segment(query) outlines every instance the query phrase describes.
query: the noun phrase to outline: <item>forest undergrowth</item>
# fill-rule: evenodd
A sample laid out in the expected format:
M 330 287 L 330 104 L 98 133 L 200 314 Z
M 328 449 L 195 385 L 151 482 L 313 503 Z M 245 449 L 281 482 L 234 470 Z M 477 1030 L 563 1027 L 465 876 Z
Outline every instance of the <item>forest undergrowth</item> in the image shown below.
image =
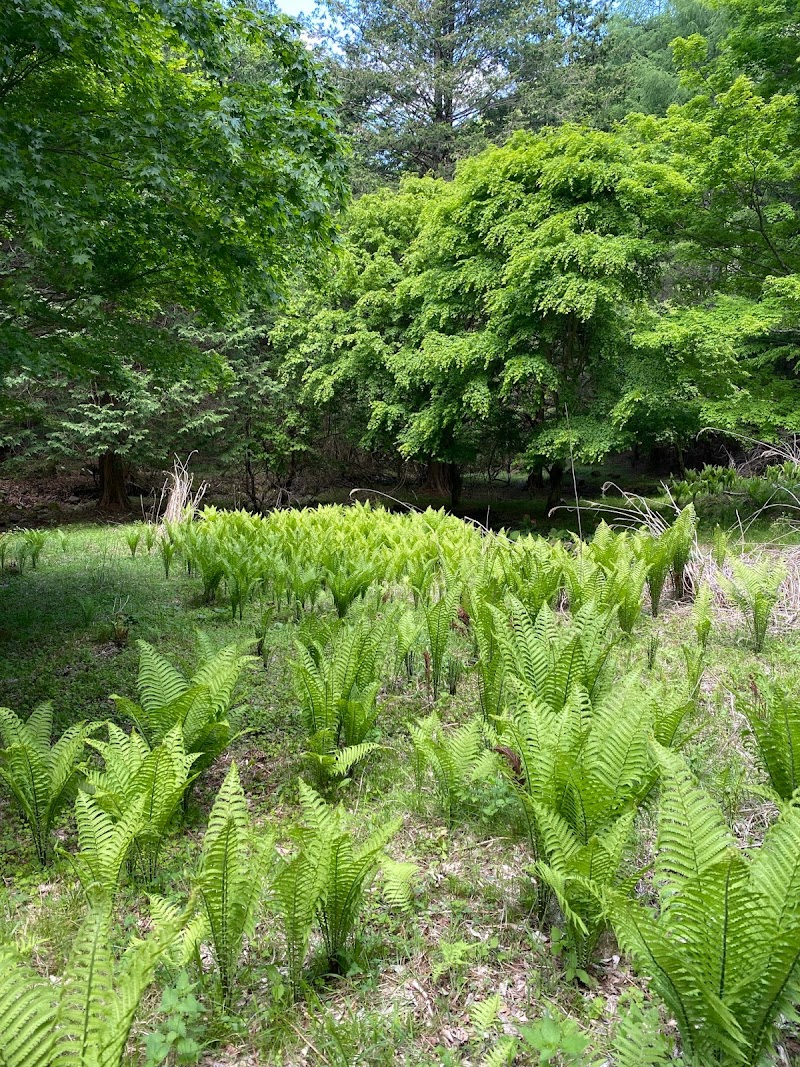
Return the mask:
M 589 543 L 493 533 L 435 511 L 398 515 L 363 506 L 277 512 L 265 518 L 207 509 L 191 521 L 6 534 L 0 543 L 0 732 L 3 741 L 0 918 L 0 1005 L 8 1024 L 0 1049 L 7 1064 L 416 1064 L 759 1064 L 800 1062 L 793 1015 L 800 961 L 800 701 L 797 694 L 793 548 L 716 534 L 699 537 L 691 504 L 670 523 L 637 522 L 623 533 L 601 524 Z

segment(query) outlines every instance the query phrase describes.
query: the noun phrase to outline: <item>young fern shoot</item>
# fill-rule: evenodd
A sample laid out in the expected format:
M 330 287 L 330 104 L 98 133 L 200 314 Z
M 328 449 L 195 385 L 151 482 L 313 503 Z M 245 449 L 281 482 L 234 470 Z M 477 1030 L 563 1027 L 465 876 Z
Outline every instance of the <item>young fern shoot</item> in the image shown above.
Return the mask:
M 792 1015 L 800 990 L 800 810 L 787 806 L 758 849 L 739 849 L 716 803 L 697 785 L 682 758 L 655 745 L 654 754 L 662 773 L 655 876 L 659 911 L 614 892 L 607 893 L 608 912 L 621 946 L 632 954 L 678 1023 L 686 1061 L 694 1067 L 718 1064 L 753 1067 L 773 1061 L 771 1053 L 776 1025 L 781 1015 Z
M 44 867 L 51 857 L 53 827 L 58 813 L 72 797 L 79 775 L 79 765 L 87 739 L 95 727 L 80 723 L 68 728 L 57 742 L 51 746 L 53 719 L 52 705 L 45 703 L 39 705 L 25 722 L 9 709 L 0 707 L 0 733 L 5 747 L 0 753 L 0 776 L 10 788 L 30 829 L 37 858 Z
M 787 572 L 783 565 L 769 559 L 765 559 L 747 564 L 739 559 L 733 559 L 731 563 L 733 578 L 721 580 L 726 593 L 743 614 L 751 634 L 753 649 L 757 654 L 763 650 L 773 610 L 779 599 L 779 590 Z
M 235 993 L 236 979 L 245 940 L 251 938 L 254 930 L 258 904 L 262 893 L 267 854 L 272 852 L 273 839 L 262 840 L 256 845 L 236 764 L 232 764 L 213 805 L 204 839 L 197 880 L 197 887 L 219 977 L 221 1001 L 226 1008 L 230 1008 Z

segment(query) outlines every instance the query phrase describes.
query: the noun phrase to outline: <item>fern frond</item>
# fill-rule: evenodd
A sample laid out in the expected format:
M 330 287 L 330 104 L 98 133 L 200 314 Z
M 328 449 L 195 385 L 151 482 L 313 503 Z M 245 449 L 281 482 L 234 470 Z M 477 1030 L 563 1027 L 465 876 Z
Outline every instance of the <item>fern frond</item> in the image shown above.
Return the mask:
M 138 688 L 141 707 L 148 715 L 172 703 L 185 692 L 189 686 L 184 676 L 166 658 L 162 656 L 146 641 L 138 641 L 139 665 Z
M 254 848 L 248 811 L 236 764 L 232 763 L 212 808 L 203 844 L 198 880 L 199 893 L 212 940 L 220 981 L 223 1003 L 229 1005 L 233 994 L 235 977 L 244 940 L 252 936 L 256 915 L 256 910 L 263 886 L 263 861 Z M 271 850 L 271 840 L 262 844 L 262 855 Z
M 0 1062 L 6 1067 L 50 1067 L 55 1038 L 56 1008 L 55 990 L 51 983 L 42 977 L 21 959 L 15 946 L 0 942 L 0 1016 L 2 1023 L 0 1030 Z
M 380 861 L 380 865 L 383 876 L 383 882 L 382 889 L 384 898 L 388 904 L 401 910 L 407 910 L 411 906 L 413 898 L 414 883 L 419 870 L 418 865 L 412 862 L 395 860 L 387 856 L 383 856 Z

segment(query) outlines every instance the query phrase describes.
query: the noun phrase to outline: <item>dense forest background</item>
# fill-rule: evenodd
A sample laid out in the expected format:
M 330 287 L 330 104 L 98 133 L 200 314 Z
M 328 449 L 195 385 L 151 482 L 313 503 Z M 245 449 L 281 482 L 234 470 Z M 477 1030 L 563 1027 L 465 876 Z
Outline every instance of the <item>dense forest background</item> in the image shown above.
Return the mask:
M 233 497 L 260 508 L 335 486 L 427 487 L 459 504 L 465 477 L 508 478 L 553 502 L 570 463 L 597 465 L 621 455 L 679 473 L 688 456 L 719 457 L 745 439 L 768 439 L 800 429 L 797 365 L 800 352 L 800 18 L 795 0 L 744 0 L 628 5 L 591 0 L 328 0 L 303 26 L 258 4 L 221 6 L 206 0 L 132 6 L 105 0 L 89 7 L 6 0 L 0 33 L 0 444 L 4 474 L 29 480 L 82 470 L 106 507 L 125 507 L 132 492 L 150 488 L 176 452 L 217 477 Z

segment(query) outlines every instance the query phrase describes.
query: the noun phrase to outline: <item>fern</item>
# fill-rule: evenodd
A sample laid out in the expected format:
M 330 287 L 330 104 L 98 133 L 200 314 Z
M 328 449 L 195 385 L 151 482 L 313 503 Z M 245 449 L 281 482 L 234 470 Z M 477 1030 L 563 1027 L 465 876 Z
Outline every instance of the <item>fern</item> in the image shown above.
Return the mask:
M 58 1004 L 56 988 L 24 962 L 15 946 L 9 943 L 0 942 L 0 1016 L 3 1022 L 0 1032 L 0 1062 L 6 1067 L 53 1067 Z
M 236 645 L 216 651 L 204 646 L 203 635 L 197 635 L 200 646 L 200 660 L 191 678 L 187 680 L 171 663 L 146 642 L 139 641 L 138 704 L 118 695 L 112 696 L 120 712 L 132 720 L 150 746 L 157 746 L 176 726 L 180 726 L 186 751 L 195 756 L 195 772 L 200 773 L 211 765 L 226 749 L 237 734 L 240 714 L 233 704 L 234 693 L 246 665 L 254 661 L 254 657 L 242 655 Z
M 729 535 L 717 524 L 713 532 L 712 553 L 712 557 L 717 567 L 721 569 L 724 564 L 729 552 Z
M 258 576 L 253 566 L 251 556 L 240 545 L 228 546 L 222 560 L 222 567 L 227 590 L 230 600 L 232 621 L 237 617 L 242 620 L 244 611 L 258 582 Z
M 142 538 L 142 529 L 137 524 L 126 531 L 126 540 L 131 553 L 131 557 L 135 558 L 137 550 Z
M 323 774 L 342 765 L 340 747 L 352 754 L 348 767 L 374 749 L 374 745 L 366 740 L 375 725 L 378 713 L 376 700 L 389 647 L 387 627 L 362 617 L 353 625 L 337 629 L 330 644 L 325 648 L 312 644 L 310 648 L 296 641 L 298 655 L 292 665 L 304 723 L 309 736 L 311 757 Z
M 421 628 L 417 614 L 413 611 L 407 610 L 397 616 L 394 623 L 394 637 L 398 671 L 404 669 L 406 674 L 409 679 L 413 676 L 414 668 L 415 651 L 418 645 Z
M 618 1003 L 618 1020 L 611 1048 L 611 1063 L 617 1067 L 681 1067 L 682 1061 L 671 1056 L 671 1043 L 661 1031 L 658 1013 L 653 1006 L 644 1004 L 640 989 L 634 989 L 620 996 Z
M 157 871 L 161 849 L 168 830 L 191 779 L 192 766 L 197 756 L 185 751 L 181 727 L 178 723 L 152 751 L 135 732 L 129 736 L 109 722 L 107 743 L 92 739 L 88 742 L 103 756 L 104 766 L 103 771 L 89 771 L 87 775 L 97 805 L 118 821 L 124 821 L 132 808 L 142 806 L 142 819 L 134 840 L 133 864 L 146 881 L 152 881 Z
M 38 706 L 25 722 L 8 708 L 0 707 L 0 731 L 5 747 L 1 753 L 0 775 L 10 788 L 30 829 L 40 865 L 45 866 L 52 854 L 52 837 L 54 822 L 61 808 L 71 799 L 78 776 L 78 765 L 83 753 L 86 740 L 95 727 L 81 723 L 70 727 L 52 747 L 50 743 L 53 721 L 52 705 L 46 703 Z
M 692 620 L 699 647 L 705 651 L 707 647 L 713 623 L 713 596 L 711 588 L 707 583 L 703 583 L 699 588 L 696 594 L 692 610 Z
M 533 616 L 544 606 L 554 607 L 558 599 L 564 579 L 563 559 L 544 538 L 526 538 L 514 543 L 514 557 L 506 564 L 503 585 L 514 592 Z
M 477 650 L 478 691 L 484 720 L 488 722 L 500 714 L 504 703 L 505 691 L 505 672 L 504 661 L 500 646 L 495 636 L 495 620 L 490 605 L 480 600 L 475 606 L 472 622 Z
M 319 746 L 320 751 L 309 750 L 304 754 L 314 768 L 316 780 L 322 790 L 333 782 L 338 786 L 345 785 L 351 771 L 355 766 L 383 747 L 375 742 L 366 742 L 356 745 L 335 749 L 329 742 L 329 738 L 323 734 L 317 734 L 313 740 Z
M 686 581 L 685 577 L 686 569 L 695 547 L 696 517 L 694 506 L 690 503 L 680 513 L 673 524 L 662 536 L 670 551 L 673 580 L 676 598 L 680 600 L 684 598 Z
M 751 852 L 738 849 L 717 805 L 697 786 L 684 762 L 675 754 L 656 747 L 663 783 L 659 816 L 655 881 L 660 911 L 609 894 L 609 911 L 619 940 L 648 975 L 679 1025 L 685 1055 L 691 1064 L 759 1065 L 773 1062 L 771 1051 L 776 1023 L 782 1014 L 791 1014 L 800 989 L 800 811 L 790 806 L 766 835 L 763 845 Z
M 497 767 L 496 755 L 486 747 L 484 732 L 484 723 L 476 716 L 463 726 L 450 731 L 445 731 L 438 716 L 433 713 L 409 727 L 419 779 L 424 768 L 429 767 L 432 771 L 438 794 L 447 821 L 450 825 L 458 811 L 466 806 L 472 789 L 477 781 L 484 779 Z
M 402 820 L 395 818 L 369 836 L 362 844 L 356 846 L 351 835 L 340 828 L 332 848 L 327 888 L 318 905 L 319 923 L 325 946 L 328 969 L 340 973 L 346 958 L 346 951 L 354 935 L 355 928 L 366 890 L 380 867 L 385 846 L 401 826 Z
M 552 891 L 564 916 L 568 933 L 580 967 L 585 968 L 590 961 L 598 940 L 606 925 L 602 896 L 602 892 L 610 887 L 635 884 L 639 877 L 639 871 L 622 878 L 621 869 L 632 833 L 635 811 L 631 807 L 600 833 L 594 834 L 583 844 L 566 820 L 551 809 L 534 802 L 535 817 L 546 862 L 540 861 L 534 865 L 533 871 Z
M 654 618 L 658 615 L 662 595 L 666 580 L 672 567 L 673 557 L 672 545 L 668 536 L 654 537 L 650 534 L 645 534 L 640 542 L 639 547 L 639 554 L 646 567 L 646 581 L 650 597 L 651 613 Z
M 308 941 L 315 917 L 322 935 L 328 969 L 338 972 L 344 963 L 347 949 L 352 940 L 365 893 L 380 868 L 385 868 L 388 891 L 387 896 L 391 903 L 402 906 L 406 903 L 410 882 L 416 869 L 413 865 L 392 862 L 385 855 L 385 847 L 401 825 L 401 819 L 392 820 L 374 832 L 358 846 L 348 830 L 343 810 L 330 808 L 317 793 L 301 782 L 300 797 L 303 824 L 297 835 L 300 847 L 296 856 L 285 864 L 276 881 L 275 893 L 286 925 L 290 973 L 293 977 L 293 989 L 298 989 L 300 971 L 307 951 Z
M 322 800 L 308 787 L 301 783 L 301 794 L 304 798 L 304 814 L 308 817 L 308 809 L 312 804 L 315 809 L 311 827 L 300 827 L 295 834 L 298 848 L 292 857 L 282 861 L 272 885 L 272 900 L 283 926 L 286 945 L 287 968 L 292 995 L 297 996 L 300 990 L 303 967 L 318 907 L 326 893 L 336 831 L 335 820 Z
M 438 600 L 424 607 L 425 630 L 427 638 L 427 648 L 429 668 L 429 678 L 434 704 L 438 698 L 442 685 L 449 647 L 451 626 L 455 618 L 460 596 L 460 589 L 453 584 L 442 593 Z
M 641 614 L 643 592 L 648 573 L 647 563 L 643 561 L 636 562 L 632 556 L 620 562 L 612 575 L 616 589 L 617 619 L 622 631 L 628 634 L 632 632 Z
M 46 531 L 42 530 L 23 530 L 20 535 L 21 545 L 21 549 L 19 559 L 21 568 L 24 557 L 30 559 L 32 569 L 36 569 L 42 552 L 46 545 L 48 536 Z
M 125 863 L 137 837 L 142 835 L 145 829 L 144 805 L 145 795 L 136 796 L 118 820 L 107 811 L 103 810 L 93 797 L 81 790 L 76 798 L 75 809 L 78 831 L 79 853 L 69 856 L 88 898 L 93 901 L 100 895 L 110 902 L 113 901 Z
M 568 625 L 561 626 L 550 609 L 544 606 L 533 621 L 520 601 L 509 596 L 506 603 L 509 620 L 497 608 L 492 609 L 496 622 L 496 635 L 510 698 L 534 699 L 557 711 L 569 700 L 573 691 L 580 689 L 597 700 L 609 682 L 610 655 L 616 640 L 610 635 L 612 616 L 606 612 L 601 612 L 590 602 L 579 610 Z
M 377 578 L 374 567 L 368 565 L 359 567 L 349 572 L 343 569 L 327 570 L 325 577 L 325 584 L 331 593 L 338 616 L 344 618 L 351 606 L 356 600 L 364 597 Z
M 779 596 L 779 588 L 786 575 L 786 568 L 773 560 L 766 559 L 749 565 L 740 560 L 732 559 L 731 564 L 733 579 L 720 579 L 725 591 L 744 615 L 751 633 L 754 651 L 758 653 L 763 650 L 771 615 Z
M 800 701 L 779 685 L 762 685 L 759 691 L 753 682 L 753 695 L 751 699 L 740 697 L 737 701 L 738 707 L 746 716 L 755 741 L 759 758 L 769 777 L 771 785 L 777 797 L 785 801 L 791 801 L 800 787 Z
M 13 945 L 0 945 L 0 1015 L 4 1021 L 0 1037 L 0 1061 L 7 1067 L 121 1067 L 133 1021 L 143 994 L 153 978 L 155 968 L 176 935 L 175 927 L 159 925 L 147 939 L 132 942 L 117 965 L 111 951 L 110 911 L 106 906 L 92 908 L 74 939 L 69 961 L 57 986 L 21 961 Z
M 177 547 L 175 543 L 164 537 L 159 540 L 159 552 L 161 556 L 165 579 L 169 579 L 172 561 L 177 551 Z
M 522 802 L 535 855 L 542 859 L 546 854 L 537 812 L 545 807 L 563 819 L 580 844 L 586 845 L 594 836 L 603 833 L 624 811 L 636 805 L 653 787 L 655 776 L 647 745 L 647 731 L 653 726 L 652 704 L 642 697 L 635 681 L 593 707 L 581 690 L 574 691 L 569 702 L 558 712 L 534 698 L 520 704 L 497 724 L 501 739 L 516 756 L 508 765 L 509 776 Z
M 262 892 L 264 857 L 271 849 L 272 840 L 260 842 L 257 852 L 254 846 L 247 805 L 240 783 L 236 764 L 232 763 L 212 808 L 204 839 L 197 881 L 199 895 L 210 936 L 219 977 L 222 1003 L 228 1008 L 231 1003 L 244 941 L 252 937 L 256 918 L 256 909 Z

